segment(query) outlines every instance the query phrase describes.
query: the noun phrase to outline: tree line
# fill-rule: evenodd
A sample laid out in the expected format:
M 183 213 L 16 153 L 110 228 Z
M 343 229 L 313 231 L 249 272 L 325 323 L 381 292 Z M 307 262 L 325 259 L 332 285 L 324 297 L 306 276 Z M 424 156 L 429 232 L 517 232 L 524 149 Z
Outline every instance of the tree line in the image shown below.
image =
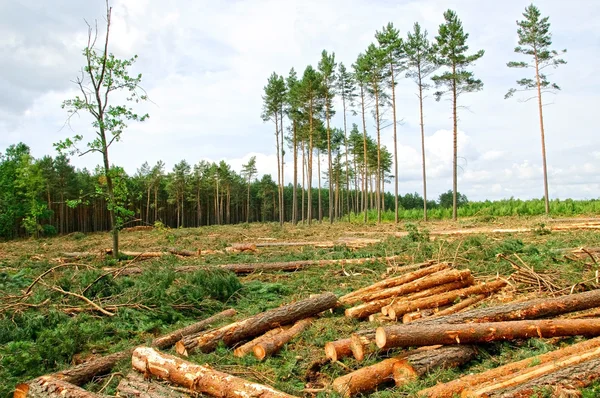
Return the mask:
M 115 196 L 115 212 L 119 228 L 140 225 L 162 225 L 174 228 L 258 222 L 270 222 L 279 220 L 278 186 L 270 174 L 257 177 L 256 160 L 253 156 L 238 172 L 225 162 L 200 161 L 193 166 L 183 159 L 167 171 L 162 160 L 151 166 L 147 161 L 130 176 L 121 168 L 114 166 L 110 170 Z M 91 232 L 111 230 L 111 218 L 107 208 L 108 195 L 106 178 L 101 166 L 93 170 L 75 168 L 64 155 L 47 156 L 37 159 L 32 156 L 27 145 L 21 143 L 9 147 L 0 157 L 0 238 L 8 239 L 23 236 L 46 236 L 76 232 Z M 308 206 L 307 191 L 300 186 L 295 188 L 290 183 L 284 187 L 285 221 L 291 222 L 293 195 L 299 202 L 304 198 Z M 317 220 L 322 220 L 329 211 L 329 190 L 324 188 L 312 192 L 310 203 L 316 214 Z M 343 184 L 337 184 L 341 190 L 334 193 L 333 201 L 336 211 L 341 211 L 345 198 L 349 198 L 353 213 L 360 213 L 359 193 L 344 190 Z M 415 193 L 397 197 L 403 209 L 418 209 L 423 207 L 423 197 Z M 451 207 L 452 193 L 445 193 L 436 201 L 429 201 L 429 208 Z M 394 208 L 395 198 L 391 193 L 386 193 L 383 203 L 386 209 Z M 308 222 L 306 209 L 299 216 L 299 222 Z M 369 189 L 369 201 L 375 202 L 375 190 Z M 460 203 L 467 203 L 467 198 L 463 197 Z M 370 155 L 373 164 L 374 154 Z
M 319 169 L 321 156 L 327 156 L 328 217 L 331 223 L 337 217 L 359 210 L 364 212 L 365 222 L 368 210 L 375 209 L 380 223 L 385 206 L 385 181 L 394 181 L 394 197 L 398 198 L 399 169 L 397 148 L 399 119 L 396 108 L 396 87 L 400 79 L 406 78 L 415 82 L 419 108 L 422 163 L 423 213 L 427 221 L 427 186 L 425 148 L 424 104 L 425 92 L 435 86 L 434 96 L 438 102 L 447 95 L 450 99 L 453 129 L 453 219 L 456 220 L 458 203 L 457 170 L 458 149 L 457 144 L 459 99 L 463 94 L 481 91 L 484 83 L 469 69 L 484 55 L 484 50 L 469 51 L 468 36 L 456 12 L 448 9 L 443 15 L 444 19 L 434 39 L 430 41 L 427 32 L 417 22 L 404 38 L 391 22 L 375 33 L 374 40 L 356 59 L 349 68 L 341 62 L 336 62 L 335 53 L 323 50 L 317 66 L 307 65 L 300 77 L 293 67 L 285 77 L 273 72 L 264 88 L 262 119 L 274 125 L 278 174 L 278 196 L 280 223 L 285 221 L 284 174 L 286 147 L 292 151 L 293 185 L 298 186 L 300 166 L 302 186 L 311 195 L 315 152 Z M 559 90 L 559 86 L 550 82 L 542 72 L 546 67 L 556 67 L 565 63 L 551 47 L 548 17 L 542 17 L 538 8 L 532 4 L 525 9 L 523 21 L 517 21 L 519 45 L 513 51 L 530 57 L 530 62 L 510 62 L 506 65 L 511 68 L 533 68 L 533 76 L 516 81 L 520 89 L 509 89 L 506 99 L 519 91 L 535 90 L 539 106 L 546 213 L 549 213 L 549 202 L 542 103 L 542 94 Z M 393 128 L 393 148 L 389 149 L 381 145 L 381 131 L 389 127 Z M 335 111 L 343 113 L 343 128 L 335 128 L 330 124 Z M 355 206 L 350 194 L 342 201 L 335 200 L 341 185 L 348 192 L 355 192 Z M 294 195 L 292 202 L 292 223 L 298 222 L 300 206 Z M 358 116 L 362 123 L 360 129 L 356 124 L 349 128 L 347 119 L 349 115 Z M 400 205 L 397 198 L 394 203 L 395 222 L 399 221 Z M 375 123 L 371 132 L 367 128 L 367 118 Z M 369 193 L 374 185 L 375 201 L 370 200 Z M 313 218 L 309 206 L 307 216 L 309 224 Z M 334 108 L 334 99 L 338 100 L 338 108 Z

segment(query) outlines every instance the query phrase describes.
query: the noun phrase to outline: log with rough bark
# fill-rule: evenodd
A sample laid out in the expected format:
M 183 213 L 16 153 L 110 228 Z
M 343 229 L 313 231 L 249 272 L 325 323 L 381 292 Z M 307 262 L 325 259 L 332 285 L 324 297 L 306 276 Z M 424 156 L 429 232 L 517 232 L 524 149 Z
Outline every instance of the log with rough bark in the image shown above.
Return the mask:
M 226 345 L 231 346 L 241 341 L 253 338 L 279 326 L 294 322 L 312 316 L 336 306 L 338 303 L 336 295 L 328 292 L 270 310 L 220 328 L 188 336 L 176 343 L 176 351 L 181 355 L 188 355 L 197 348 L 205 352 L 209 352 L 215 349 L 220 340 Z
M 256 272 L 271 271 L 295 271 L 314 266 L 326 266 L 342 264 L 343 265 L 357 265 L 391 261 L 401 256 L 394 256 L 390 257 L 380 257 L 353 259 L 315 260 L 300 260 L 284 262 L 258 263 L 240 263 L 213 265 L 180 266 L 172 268 L 175 273 L 189 273 L 212 268 L 221 268 L 229 270 L 237 274 L 247 274 Z M 147 269 L 137 266 L 133 266 L 120 270 L 119 276 L 129 276 L 143 273 Z M 103 270 L 108 272 L 113 271 L 118 272 L 113 268 L 106 267 Z
M 375 340 L 376 334 L 374 331 L 360 331 L 351 335 L 351 342 L 350 347 L 353 355 L 357 361 L 362 361 L 368 353 L 373 352 L 376 348 Z
M 17 385 L 13 397 L 17 398 L 93 398 L 107 397 L 105 396 L 89 392 L 77 386 L 63 380 L 57 379 L 51 376 L 42 376 L 29 382 Z
M 382 327 L 377 328 L 375 341 L 380 350 L 398 347 L 421 346 L 435 344 L 453 345 L 458 344 L 470 344 L 506 340 L 571 336 L 600 336 L 600 320 L 594 319 L 584 320 L 529 320 L 523 321 L 457 324 L 424 325 L 420 323 Z
M 206 366 L 201 366 L 181 359 L 171 355 L 161 353 L 149 347 L 139 347 L 134 350 L 132 357 L 132 365 L 137 371 L 150 374 L 196 392 L 204 393 L 213 396 L 223 398 L 255 397 L 266 398 L 288 398 L 293 396 L 276 390 L 272 387 L 252 382 L 224 373 L 215 370 Z
M 49 375 L 50 378 L 61 380 L 74 385 L 80 386 L 90 381 L 96 376 L 106 374 L 119 362 L 130 357 L 133 350 L 126 350 L 120 352 L 96 358 L 78 365 L 74 367 Z
M 118 397 L 127 398 L 185 398 L 189 397 L 189 394 L 182 393 L 160 383 L 155 382 L 151 380 L 145 380 L 142 374 L 135 372 L 131 372 L 119 382 L 117 387 Z
M 379 300 L 375 300 L 352 307 L 345 310 L 345 316 L 355 318 L 364 318 L 376 312 L 382 311 L 383 315 L 389 315 L 382 309 L 397 301 L 411 301 L 427 297 L 430 297 L 438 295 L 442 293 L 453 291 L 472 285 L 474 279 L 471 277 L 466 279 L 456 281 L 437 286 L 418 292 L 412 293 L 408 295 L 400 297 L 391 297 Z
M 397 277 L 387 279 L 357 290 L 340 297 L 340 302 L 344 304 L 353 304 L 362 301 L 371 301 L 369 300 L 363 300 L 363 297 L 379 291 L 401 285 L 418 279 L 442 270 L 448 269 L 448 264 L 443 263 L 430 266 L 431 262 L 420 264 L 426 267 Z
M 434 369 L 445 369 L 460 366 L 469 362 L 475 358 L 477 354 L 477 350 L 474 346 L 449 346 L 429 351 L 419 352 L 393 365 L 393 376 L 397 386 L 402 386 L 420 377 Z
M 385 289 L 368 294 L 363 295 L 361 299 L 365 302 L 393 297 L 397 297 L 425 290 L 437 286 L 458 281 L 468 280 L 472 280 L 472 278 L 470 270 L 462 270 L 451 269 L 447 270 L 443 270 L 395 287 Z
M 437 312 L 432 315 L 437 317 L 454 314 L 459 312 L 463 310 L 484 300 L 488 296 L 485 294 L 478 294 L 480 295 L 475 295 L 462 300 L 458 303 L 447 308 Z
M 271 339 L 276 335 L 282 332 L 286 328 L 290 327 L 285 326 L 283 327 L 278 327 L 269 331 L 262 335 L 240 346 L 235 348 L 234 352 L 234 356 L 239 357 L 243 357 L 247 354 L 252 353 L 254 346 L 260 343 L 265 340 Z
M 333 362 L 335 362 L 342 358 L 352 355 L 351 344 L 352 341 L 351 338 L 347 338 L 325 343 L 325 356 Z
M 416 300 L 405 300 L 397 302 L 385 307 L 385 312 L 381 312 L 393 319 L 397 319 L 406 313 L 412 312 L 419 309 L 436 308 L 451 303 L 459 298 L 464 298 L 474 294 L 485 294 L 497 291 L 506 285 L 506 281 L 502 280 L 498 280 L 492 282 L 480 284 L 449 292 L 429 297 Z
M 422 347 L 418 349 L 404 352 L 392 358 L 386 359 L 373 365 L 361 368 L 346 375 L 338 377 L 333 381 L 332 386 L 335 391 L 345 397 L 350 397 L 362 393 L 366 393 L 374 390 L 384 383 L 393 381 L 393 371 L 395 364 L 400 362 L 415 355 L 426 353 L 437 349 L 441 346 L 434 346 L 432 347 Z
M 254 244 L 248 243 L 236 243 L 231 246 L 232 247 L 227 247 L 225 250 L 228 252 L 256 252 L 258 247 Z
M 430 388 L 419 391 L 418 396 L 444 398 L 450 398 L 464 391 L 514 374 L 524 369 L 529 369 L 539 364 L 546 364 L 556 362 L 564 358 L 600 347 L 600 338 L 594 338 L 553 351 L 547 353 L 497 367 L 481 373 L 467 375 L 447 383 L 441 383 Z
M 550 298 L 542 298 L 516 303 L 510 303 L 497 306 L 483 308 L 479 308 L 455 314 L 441 317 L 429 318 L 419 322 L 422 325 L 428 324 L 445 323 L 495 322 L 530 319 L 550 318 L 567 313 L 586 310 L 591 308 L 600 307 L 600 289 L 586 292 Z
M 568 381 L 576 371 L 585 373 L 592 372 L 585 376 L 585 379 L 591 379 L 589 382 L 600 376 L 600 370 L 595 370 L 600 361 L 600 347 L 596 347 L 588 351 L 568 356 L 552 362 L 539 365 L 524 369 L 514 374 L 498 379 L 489 382 L 484 385 L 475 386 L 462 392 L 462 397 L 481 397 L 502 396 L 509 393 L 514 396 L 517 391 L 523 389 L 524 385 L 531 385 L 532 382 L 541 388 L 540 377 L 549 380 L 551 385 L 555 385 L 565 380 L 565 372 L 568 376 Z
M 213 324 L 225 318 L 232 317 L 237 313 L 235 309 L 227 309 L 206 319 L 170 333 L 153 340 L 152 346 L 161 349 L 169 348 L 175 344 L 184 337 L 190 335 L 197 333 L 206 329 Z
M 291 327 L 257 343 L 253 348 L 253 352 L 256 358 L 263 361 L 267 356 L 271 356 L 280 350 L 285 344 L 304 331 L 311 324 L 314 319 L 310 318 L 306 318 L 298 321 Z
M 182 249 L 169 248 L 167 253 L 184 257 L 190 257 L 199 256 L 201 252 L 199 248 L 197 251 L 193 251 Z

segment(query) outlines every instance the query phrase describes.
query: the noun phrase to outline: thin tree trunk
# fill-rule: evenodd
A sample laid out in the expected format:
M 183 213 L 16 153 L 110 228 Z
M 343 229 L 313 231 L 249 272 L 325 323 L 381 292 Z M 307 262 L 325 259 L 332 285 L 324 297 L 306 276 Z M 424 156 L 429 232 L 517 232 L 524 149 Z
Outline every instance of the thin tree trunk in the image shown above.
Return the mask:
M 380 128 L 379 101 L 379 93 L 378 88 L 374 84 L 375 102 L 376 119 L 377 139 L 377 169 L 376 182 L 377 184 L 376 189 L 377 211 L 377 219 L 378 223 L 381 223 L 381 196 L 380 181 L 382 173 L 381 166 L 381 151 Z
M 330 116 L 329 112 L 328 99 L 327 94 L 325 98 L 326 106 L 326 119 L 327 141 L 328 163 L 328 183 L 329 192 L 328 199 L 329 207 L 328 211 L 330 224 L 332 224 L 334 219 L 333 196 L 333 187 L 332 168 L 331 143 L 330 120 Z
M 309 108 L 309 135 L 308 158 L 307 175 L 308 190 L 307 192 L 308 202 L 307 217 L 309 226 L 312 224 L 312 177 L 313 155 L 313 100 L 311 97 Z
M 282 224 L 281 213 L 281 195 L 282 187 L 281 164 L 280 156 L 279 137 L 279 123 L 278 114 L 279 113 L 275 112 L 275 116 L 276 138 L 276 150 L 278 178 L 278 205 L 279 219 L 280 225 Z
M 297 158 L 297 152 L 298 148 L 297 143 L 297 125 L 294 119 L 292 128 L 293 128 L 293 174 L 293 189 L 292 212 L 292 221 L 293 225 L 297 225 L 298 221 L 297 185 L 298 185 Z
M 539 70 L 539 60 L 538 56 L 537 49 L 534 49 L 535 57 L 536 78 L 538 98 L 538 102 L 540 125 L 541 136 L 542 152 L 543 170 L 544 184 L 545 206 L 545 211 L 548 216 L 550 212 L 549 201 L 548 183 L 546 154 L 545 135 L 543 117 L 543 107 L 542 98 L 540 77 Z
M 390 63 L 391 82 L 392 90 L 392 98 L 393 120 L 393 129 L 394 151 L 394 192 L 395 214 L 395 223 L 399 223 L 399 213 L 398 190 L 398 161 L 397 138 L 397 125 L 396 104 L 395 87 L 394 74 L 394 70 L 393 63 Z
M 419 103 L 420 115 L 421 140 L 422 158 L 422 167 L 423 189 L 423 199 L 424 221 L 427 221 L 427 195 L 426 172 L 425 143 L 424 134 L 424 126 L 423 103 L 423 86 L 422 84 L 421 69 L 419 65 L 418 70 Z
M 283 117 L 283 111 L 284 110 L 280 109 L 280 121 L 281 143 L 281 180 L 280 203 L 280 223 L 281 227 L 285 221 L 285 212 L 284 191 L 285 187 L 284 168 L 285 163 L 284 160 L 284 140 Z
M 364 165 L 363 193 L 363 203 L 364 219 L 364 223 L 367 223 L 368 219 L 367 208 L 367 183 L 368 169 L 367 146 L 367 133 L 366 126 L 365 103 L 365 99 L 364 88 L 362 84 L 360 86 L 361 96 L 362 118 L 363 127 Z
M 346 207 L 348 222 L 350 222 L 350 189 L 349 163 L 348 152 L 347 122 L 346 107 L 345 96 L 342 91 L 343 112 L 344 134 L 345 154 L 346 166 L 345 164 L 346 174 L 346 189 L 347 193 L 346 198 Z
M 322 223 L 323 215 L 322 205 L 321 184 L 321 164 L 320 159 L 321 153 L 319 148 L 317 148 L 317 160 L 318 182 L 318 219 L 319 223 Z
M 301 141 L 302 163 L 302 181 L 301 214 L 301 220 L 303 225 L 305 222 L 305 196 L 306 192 L 305 187 L 306 177 L 305 172 L 306 166 L 305 151 L 305 147 L 304 140 Z
M 457 123 L 457 95 L 456 78 L 454 78 L 452 87 L 453 93 L 453 100 L 452 104 L 453 108 L 453 216 L 453 220 L 456 221 L 457 219 L 457 136 L 458 132 Z M 455 77 L 456 74 L 456 65 L 453 65 L 452 72 Z

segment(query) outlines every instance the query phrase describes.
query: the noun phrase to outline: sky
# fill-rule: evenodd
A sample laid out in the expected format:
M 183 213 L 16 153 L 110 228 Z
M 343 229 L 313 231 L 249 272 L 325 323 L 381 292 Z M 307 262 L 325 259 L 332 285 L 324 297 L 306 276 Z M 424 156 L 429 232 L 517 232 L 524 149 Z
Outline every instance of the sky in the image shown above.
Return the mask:
M 349 67 L 374 39 L 375 32 L 391 21 L 404 37 L 418 21 L 433 41 L 446 9 L 455 9 L 469 35 L 468 44 L 472 52 L 484 49 L 486 54 L 470 69 L 484 82 L 483 91 L 459 97 L 458 190 L 472 200 L 543 197 L 540 130 L 536 101 L 524 101 L 528 96 L 504 100 L 504 94 L 530 72 L 506 68 L 507 61 L 528 60 L 512 51 L 517 43 L 516 21 L 530 2 L 519 0 L 492 1 L 470 0 L 212 0 L 111 0 L 113 15 L 109 51 L 122 58 L 139 57 L 131 72 L 143 74 L 142 84 L 152 100 L 135 108 L 151 116 L 145 123 L 130 123 L 121 141 L 111 147 L 110 160 L 132 174 L 145 162 L 165 161 L 167 170 L 184 158 L 192 165 L 202 160 L 229 162 L 238 173 L 251 156 L 256 156 L 259 174 L 277 174 L 274 126 L 261 120 L 262 90 L 271 72 L 286 75 L 293 66 L 300 75 L 307 65 L 317 66 L 323 48 L 334 53 L 337 61 Z M 95 135 L 87 116 L 72 119 L 68 126 L 61 103 L 77 94 L 74 82 L 83 64 L 82 50 L 87 42 L 87 22 L 97 21 L 102 35 L 106 3 L 101 0 L 0 0 L 0 152 L 19 141 L 28 144 L 34 156 L 57 155 L 52 144 L 81 133 L 86 139 Z M 551 198 L 600 198 L 600 138 L 594 114 L 600 109 L 600 28 L 600 0 L 541 0 L 534 3 L 550 18 L 554 49 L 568 49 L 564 57 L 568 64 L 548 71 L 549 78 L 563 89 L 544 98 L 544 115 Z M 443 99 L 437 103 L 430 91 L 424 102 L 428 190 L 432 200 L 452 187 L 452 131 L 451 102 Z M 416 86 L 410 79 L 401 79 L 398 85 L 396 110 L 402 121 L 398 127 L 399 191 L 403 193 L 422 192 L 420 133 Z M 94 153 L 70 160 L 76 167 L 93 169 L 102 159 Z M 393 150 L 392 127 L 382 130 L 382 144 Z M 287 150 L 285 180 L 292 181 L 291 153 Z M 343 127 L 340 102 L 332 126 Z M 375 135 L 375 122 L 370 116 L 367 122 L 368 134 Z M 358 117 L 349 116 L 349 123 L 362 123 Z

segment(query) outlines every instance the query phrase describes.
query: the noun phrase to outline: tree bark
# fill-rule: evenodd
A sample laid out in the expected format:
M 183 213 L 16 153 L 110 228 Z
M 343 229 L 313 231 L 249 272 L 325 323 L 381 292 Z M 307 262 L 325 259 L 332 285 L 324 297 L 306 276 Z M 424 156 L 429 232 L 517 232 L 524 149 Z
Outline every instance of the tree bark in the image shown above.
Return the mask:
M 398 190 L 398 160 L 397 137 L 397 126 L 396 103 L 395 87 L 394 74 L 394 67 L 393 62 L 390 62 L 390 72 L 391 78 L 392 98 L 393 122 L 394 159 L 394 178 L 395 182 L 394 186 L 395 202 L 395 223 L 397 224 L 399 221 L 399 213 Z
M 131 372 L 119 382 L 117 389 L 118 397 L 127 398 L 187 398 L 189 395 L 174 390 L 162 384 L 151 381 L 146 381 L 141 373 Z
M 492 381 L 484 386 L 478 386 L 463 392 L 461 396 L 470 397 L 486 397 L 529 396 L 534 393 L 534 387 L 538 389 L 549 386 L 555 388 L 562 383 L 568 383 L 570 388 L 575 387 L 573 382 L 578 379 L 580 383 L 576 387 L 580 388 L 592 383 L 595 379 L 600 378 L 600 370 L 598 366 L 600 362 L 600 346 L 589 351 L 572 355 L 553 362 L 539 365 L 520 371 L 512 375 Z
M 357 290 L 340 297 L 340 302 L 344 304 L 353 304 L 362 301 L 364 296 L 368 295 L 381 290 L 401 285 L 445 269 L 448 269 L 448 264 L 444 263 L 432 265 L 432 262 L 428 262 L 424 263 L 421 263 L 425 268 L 396 277 L 386 279 L 363 288 Z
M 376 342 L 379 349 L 437 344 L 451 345 L 458 344 L 466 344 L 530 338 L 537 337 L 541 338 L 571 336 L 600 336 L 600 320 L 593 319 L 591 320 L 529 320 L 523 321 L 457 324 L 424 325 L 417 323 L 406 325 L 391 326 L 378 328 L 376 332 Z
M 362 112 L 363 136 L 364 175 L 363 182 L 363 200 L 364 222 L 366 224 L 368 220 L 367 189 L 368 167 L 367 144 L 367 131 L 366 127 L 365 104 L 365 100 L 364 87 L 361 82 L 360 87 L 361 102 Z
M 294 322 L 298 320 L 313 316 L 321 312 L 334 307 L 338 304 L 337 297 L 332 293 L 328 292 L 317 296 L 312 297 L 276 308 L 256 315 L 247 319 L 216 329 L 195 335 L 188 336 L 180 341 L 176 344 L 176 351 L 181 355 L 188 355 L 196 349 L 200 349 L 204 352 L 209 352 L 215 349 L 219 341 L 223 341 L 227 346 L 231 346 L 241 341 L 252 338 L 278 326 Z
M 427 195 L 426 172 L 425 142 L 424 126 L 423 103 L 423 86 L 422 82 L 421 67 L 419 63 L 418 68 L 418 76 L 419 98 L 420 121 L 421 137 L 422 165 L 423 191 L 423 198 L 424 202 L 423 206 L 424 214 L 424 221 L 427 222 L 428 221 L 427 212 Z
M 397 297 L 424 290 L 445 284 L 458 281 L 468 281 L 470 285 L 474 281 L 472 276 L 470 270 L 463 270 L 449 269 L 447 270 L 442 270 L 437 272 L 401 285 L 368 294 L 362 296 L 362 300 L 366 302 L 391 297 Z
M 417 321 L 426 317 L 434 315 L 435 313 L 434 309 L 426 309 L 422 311 L 417 311 L 409 313 L 403 315 L 402 320 L 402 324 L 406 324 Z M 382 315 L 383 317 L 383 314 L 379 314 Z
M 286 326 L 282 327 L 277 327 L 254 339 L 234 349 L 234 356 L 239 357 L 243 357 L 253 351 L 254 346 L 265 340 L 273 338 L 276 335 L 280 333 L 290 326 Z
M 345 316 L 355 318 L 364 318 L 379 311 L 384 315 L 389 317 L 394 320 L 398 318 L 390 316 L 390 311 L 396 302 L 404 303 L 420 299 L 426 300 L 435 298 L 439 295 L 451 292 L 455 292 L 462 288 L 473 284 L 473 277 L 468 277 L 460 280 L 436 286 L 404 296 L 394 296 L 371 301 L 365 303 L 345 310 Z M 406 312 L 412 312 L 420 309 L 416 307 L 412 310 Z M 437 305 L 426 308 L 434 308 L 439 306 Z
M 293 225 L 297 225 L 298 221 L 298 201 L 297 194 L 298 178 L 298 174 L 297 165 L 298 157 L 297 150 L 298 152 L 297 137 L 297 127 L 296 120 L 293 120 L 293 137 L 292 141 L 293 151 L 293 188 L 292 211 L 292 221 Z
M 488 297 L 484 294 L 480 294 L 465 299 L 454 305 L 447 308 L 431 315 L 435 316 L 433 317 L 438 317 L 453 314 L 461 311 L 469 307 L 478 303 Z
M 203 366 L 188 362 L 171 355 L 163 354 L 151 348 L 145 347 L 139 347 L 133 352 L 132 361 L 133 368 L 144 373 L 149 373 L 160 378 L 194 391 L 222 398 L 256 397 L 265 398 L 288 398 L 292 396 L 276 390 L 269 386 L 258 384 Z
M 419 349 L 404 352 L 392 358 L 386 359 L 373 365 L 361 368 L 346 375 L 336 378 L 332 384 L 333 389 L 344 397 L 350 397 L 362 393 L 367 393 L 374 390 L 381 385 L 393 381 L 393 371 L 395 364 L 402 362 L 405 358 L 420 354 L 429 352 L 430 347 L 423 347 Z M 437 349 L 439 346 L 432 348 Z
M 342 358 L 352 355 L 351 344 L 352 340 L 351 338 L 347 338 L 325 343 L 325 356 L 333 362 L 335 362 Z
M 524 369 L 529 369 L 539 364 L 546 364 L 556 362 L 566 357 L 591 350 L 600 347 L 600 338 L 594 338 L 554 351 L 497 367 L 481 373 L 467 375 L 447 383 L 440 383 L 433 387 L 419 391 L 418 395 L 426 397 L 447 398 L 451 398 L 465 390 L 508 376 L 515 374 Z
M 434 308 L 449 304 L 458 298 L 464 298 L 474 294 L 489 293 L 497 291 L 506 285 L 506 281 L 498 280 L 488 283 L 484 283 L 445 293 L 412 301 L 401 301 L 382 308 L 382 313 L 393 319 L 397 319 L 406 313 L 414 311 L 418 309 Z
M 457 97 L 456 66 L 457 65 L 453 64 L 452 69 L 452 73 L 454 77 L 452 86 L 453 94 L 452 106 L 453 110 L 453 217 L 453 221 L 457 221 L 457 193 L 458 195 L 457 186 L 457 137 L 458 133 L 457 118 Z
M 543 169 L 544 185 L 545 211 L 547 215 L 550 213 L 549 203 L 548 180 L 547 173 L 546 150 L 545 141 L 545 136 L 543 116 L 543 108 L 541 86 L 539 68 L 539 60 L 538 56 L 537 49 L 534 49 L 535 62 L 537 91 L 539 114 L 540 127 L 541 135 L 542 153 Z
M 28 397 L 33 398 L 94 398 L 107 397 L 107 396 L 95 394 L 87 391 L 79 387 L 60 379 L 56 379 L 51 376 L 42 376 L 29 382 L 17 385 L 14 394 L 14 398 L 24 398 Z
M 263 361 L 265 358 L 274 354 L 282 348 L 285 344 L 304 331 L 312 323 L 313 319 L 311 318 L 307 318 L 298 321 L 291 327 L 259 342 L 253 347 L 253 351 L 256 358 Z
M 77 386 L 81 386 L 90 381 L 96 376 L 106 374 L 119 362 L 130 357 L 133 350 L 130 349 L 101 357 L 88 361 L 69 369 L 54 373 L 48 376 L 53 379 L 60 380 Z
M 231 317 L 237 314 L 236 309 L 227 309 L 208 318 L 201 321 L 175 331 L 154 340 L 153 339 L 152 346 L 161 349 L 169 348 L 184 337 L 189 335 L 194 334 L 206 329 L 211 325 L 225 318 Z
M 525 301 L 518 303 L 512 303 L 491 307 L 474 309 L 462 313 L 426 319 L 419 323 L 423 325 L 428 324 L 448 323 L 452 324 L 474 322 L 496 322 L 517 320 L 547 318 L 552 317 L 571 312 L 586 310 L 591 308 L 600 307 L 600 289 L 596 289 L 591 291 L 552 298 L 543 298 Z
M 401 361 L 394 364 L 393 369 L 393 376 L 397 387 L 402 386 L 426 374 L 435 369 L 444 369 L 457 367 L 469 362 L 475 358 L 477 354 L 477 349 L 473 346 L 451 346 L 443 347 L 433 350 L 416 353 Z

